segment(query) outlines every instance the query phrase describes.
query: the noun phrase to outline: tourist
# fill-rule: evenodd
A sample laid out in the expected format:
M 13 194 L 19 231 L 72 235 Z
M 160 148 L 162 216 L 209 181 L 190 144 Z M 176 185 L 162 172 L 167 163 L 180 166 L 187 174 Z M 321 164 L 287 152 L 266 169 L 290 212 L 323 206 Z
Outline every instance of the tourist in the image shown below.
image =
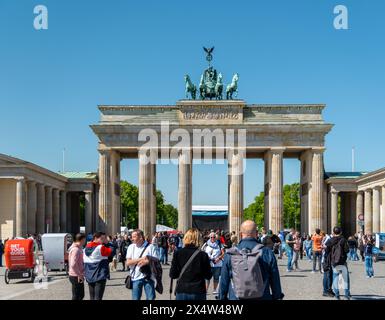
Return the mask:
M 101 232 L 96 232 L 93 236 L 93 240 L 88 243 L 84 251 L 84 256 L 85 278 L 87 281 L 89 287 L 90 299 L 93 300 L 102 300 L 104 294 L 106 283 L 110 278 L 109 261 L 108 259 L 115 255 L 114 249 L 108 242 L 105 233 Z
M 331 257 L 330 253 L 327 249 L 327 245 L 328 243 L 331 239 L 331 237 L 326 237 L 323 243 L 324 252 L 324 256 L 322 265 L 323 271 L 323 296 L 326 297 L 333 297 L 335 296 L 332 289 L 333 275 L 333 273 L 331 261 Z
M 305 252 L 307 258 L 311 263 L 312 259 L 312 249 L 313 243 L 309 234 L 308 236 L 307 234 L 306 239 L 303 243 L 303 249 Z
M 364 237 L 364 248 L 365 262 L 365 266 L 366 274 L 367 278 L 372 278 L 374 277 L 373 258 L 373 254 L 374 240 L 371 235 Z
M 293 239 L 294 241 L 293 249 L 292 268 L 299 271 L 300 269 L 298 266 L 298 262 L 300 255 L 300 254 L 302 247 L 302 241 L 301 236 L 299 232 L 296 232 L 294 235 Z
M 225 256 L 221 273 L 219 299 L 224 300 L 244 300 L 242 299 L 278 300 L 283 299 L 284 296 L 282 292 L 278 267 L 276 258 L 272 251 L 257 243 L 256 236 L 256 224 L 249 220 L 242 223 L 240 233 L 241 240 L 238 246 L 227 251 Z M 232 257 L 238 257 L 242 259 L 242 252 L 252 253 L 256 253 L 255 267 L 251 268 L 245 271 L 240 263 L 239 265 L 243 272 L 233 272 L 234 268 L 238 269 L 237 264 L 232 263 Z M 254 280 L 259 279 L 258 275 L 262 275 L 262 284 Z M 244 296 L 242 293 L 248 292 L 249 296 Z M 254 279 L 251 281 L 246 281 L 250 279 Z
M 123 273 L 126 269 L 126 259 L 127 251 L 128 247 L 132 244 L 132 242 L 127 234 L 124 234 L 123 238 L 120 244 L 119 253 L 119 262 L 123 263 L 122 264 L 122 270 L 121 270 Z
M 291 229 L 289 233 L 286 235 L 285 242 L 286 243 L 285 248 L 286 253 L 288 261 L 287 262 L 287 272 L 289 272 L 293 271 L 292 265 L 293 255 L 294 245 L 295 241 L 294 238 L 295 230 L 293 229 Z
M 313 248 L 312 252 L 313 256 L 313 266 L 312 273 L 316 273 L 317 259 L 318 261 L 318 269 L 321 274 L 322 272 L 321 268 L 322 250 L 322 243 L 323 237 L 321 234 L 321 230 L 317 228 L 315 231 L 316 232 L 312 237 L 311 239 L 313 243 Z
M 222 245 L 217 240 L 217 236 L 214 232 L 209 235 L 209 240 L 204 244 L 202 248 L 207 254 L 209 258 L 210 262 L 213 279 L 213 294 L 218 294 L 217 289 L 222 266 L 223 264 L 223 259 L 225 251 Z M 210 285 L 210 280 L 207 280 L 207 292 Z
M 83 300 L 85 295 L 84 290 L 84 275 L 83 248 L 86 242 L 86 236 L 83 234 L 77 234 L 75 237 L 74 242 L 69 249 L 68 254 L 68 268 L 69 280 L 72 286 L 72 300 Z
M 285 240 L 284 231 L 280 231 L 278 235 L 278 236 L 280 240 L 279 246 L 278 249 L 278 259 L 282 259 L 284 250 L 285 250 Z
M 146 240 L 143 231 L 139 230 L 135 230 L 132 234 L 132 244 L 127 248 L 126 264 L 130 269 L 130 273 L 132 284 L 132 300 L 141 300 L 143 289 L 147 300 L 155 300 L 155 278 L 151 271 L 150 264 L 150 258 L 159 259 L 155 247 Z
M 176 300 L 200 300 L 202 301 L 207 299 L 207 290 L 205 282 L 211 279 L 212 275 L 210 261 L 208 255 L 199 249 L 200 247 L 201 237 L 197 229 L 189 229 L 186 233 L 183 240 L 184 247 L 181 249 L 176 251 L 174 254 L 169 275 L 171 279 L 178 279 L 175 290 L 176 296 Z
M 3 267 L 3 262 L 2 264 L 3 259 L 4 249 L 4 245 L 1 239 L 0 240 L 0 267 Z
M 230 239 L 231 241 L 231 247 L 237 246 L 238 244 L 238 237 L 235 233 L 233 234 L 232 234 Z
M 362 262 L 366 261 L 365 260 L 365 255 L 364 250 L 365 252 L 364 241 L 364 235 L 360 234 L 358 241 L 358 250 L 359 250 Z
M 160 260 L 163 265 L 168 265 L 168 256 L 169 244 L 168 239 L 167 232 L 163 232 L 163 233 L 160 238 L 159 242 L 160 256 Z
M 331 264 L 333 272 L 332 288 L 336 299 L 340 301 L 339 282 L 339 276 L 341 275 L 343 279 L 344 285 L 344 294 L 346 299 L 350 300 L 351 297 L 350 292 L 350 281 L 349 272 L 347 264 L 347 254 L 349 250 L 348 244 L 346 240 L 342 235 L 342 231 L 340 227 L 334 227 L 333 231 L 333 235 L 330 240 L 326 242 L 326 255 L 330 254 Z
M 303 260 L 303 258 L 305 250 L 303 249 L 303 245 L 304 241 L 308 238 L 307 237 L 306 233 L 303 233 L 301 237 L 301 246 L 300 255 L 300 259 Z
M 357 261 L 359 260 L 357 254 L 357 248 L 358 246 L 357 241 L 354 236 L 350 236 L 348 239 L 349 252 L 348 257 L 349 261 Z

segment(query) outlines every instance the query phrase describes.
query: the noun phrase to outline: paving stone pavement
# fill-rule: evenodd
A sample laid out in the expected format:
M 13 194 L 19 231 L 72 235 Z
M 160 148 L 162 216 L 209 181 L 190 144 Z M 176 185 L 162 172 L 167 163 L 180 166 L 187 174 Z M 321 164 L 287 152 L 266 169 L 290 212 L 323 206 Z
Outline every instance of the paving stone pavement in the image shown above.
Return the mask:
M 71 286 L 64 273 L 49 272 L 48 288 L 44 289 L 36 289 L 33 284 L 22 281 L 13 280 L 9 285 L 5 285 L 4 278 L 5 268 L 0 268 L 0 299 L 33 300 L 69 300 L 71 297 Z M 312 264 L 306 260 L 299 261 L 299 266 L 302 270 L 289 273 L 286 272 L 286 258 L 278 261 L 282 287 L 286 300 L 331 300 L 322 296 L 322 274 L 318 273 L 312 275 L 311 270 Z M 351 279 L 351 293 L 354 299 L 365 300 L 378 299 L 385 300 L 385 262 L 374 263 L 375 277 L 371 279 L 366 278 L 364 266 L 363 262 L 349 262 L 349 268 Z M 131 299 L 131 292 L 125 288 L 124 283 L 127 272 L 111 272 L 111 279 L 107 285 L 104 297 L 105 300 L 126 300 Z M 165 266 L 163 280 L 165 291 L 162 295 L 157 295 L 157 299 L 164 300 L 169 300 L 169 277 L 168 279 L 169 266 Z M 209 291 L 208 299 L 211 300 L 215 299 L 211 287 Z M 85 292 L 86 294 L 85 299 L 89 299 L 88 288 L 86 284 Z

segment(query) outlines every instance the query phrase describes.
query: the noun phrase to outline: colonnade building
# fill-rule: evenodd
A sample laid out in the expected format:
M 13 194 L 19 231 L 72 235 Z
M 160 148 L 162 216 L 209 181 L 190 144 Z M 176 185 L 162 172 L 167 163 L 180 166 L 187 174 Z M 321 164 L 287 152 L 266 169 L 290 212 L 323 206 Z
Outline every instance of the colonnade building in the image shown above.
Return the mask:
M 334 225 L 341 224 L 347 234 L 353 234 L 363 228 L 367 233 L 385 232 L 385 169 L 369 173 L 327 173 L 324 168 L 325 140 L 333 125 L 324 121 L 322 113 L 326 105 L 317 104 L 297 105 L 250 105 L 241 100 L 224 100 L 214 101 L 180 100 L 174 105 L 111 105 L 99 106 L 101 116 L 99 122 L 90 126 L 97 138 L 99 155 L 98 173 L 55 173 L 28 162 L 0 154 L 0 238 L 24 235 L 28 233 L 59 232 L 78 232 L 80 228 L 79 197 L 85 197 L 85 225 L 87 233 L 99 230 L 112 234 L 120 232 L 121 220 L 120 185 L 121 175 L 120 164 L 123 159 L 137 159 L 139 163 L 139 208 L 138 213 L 139 227 L 147 234 L 154 233 L 156 224 L 156 164 L 168 159 L 178 165 L 178 229 L 183 232 L 192 226 L 192 185 L 197 182 L 192 179 L 193 161 L 210 154 L 214 160 L 228 160 L 228 230 L 238 232 L 243 219 L 243 180 L 248 171 L 244 169 L 246 159 L 258 158 L 264 160 L 265 228 L 278 232 L 284 228 L 283 215 L 283 160 L 287 158 L 298 159 L 300 166 L 301 231 L 311 234 L 317 227 L 330 233 Z

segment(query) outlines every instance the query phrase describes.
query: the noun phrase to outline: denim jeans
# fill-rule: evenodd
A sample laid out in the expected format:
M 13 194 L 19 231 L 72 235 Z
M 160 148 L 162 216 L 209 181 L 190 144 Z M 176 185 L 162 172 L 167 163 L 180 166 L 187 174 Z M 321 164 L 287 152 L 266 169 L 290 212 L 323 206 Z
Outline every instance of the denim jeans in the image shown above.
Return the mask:
M 287 244 L 286 248 L 287 258 L 288 258 L 287 267 L 288 270 L 292 270 L 292 266 L 293 254 L 293 249 L 289 246 Z
M 298 267 L 298 261 L 300 254 L 300 252 L 295 250 L 294 249 L 293 254 L 292 260 L 291 267 L 293 270 L 295 266 L 296 269 L 300 269 Z
M 308 260 L 312 261 L 312 248 L 310 247 L 306 248 L 305 247 L 306 255 Z
M 330 267 L 330 269 L 329 271 L 325 271 L 323 275 L 323 293 L 326 294 L 332 291 L 333 272 L 333 271 Z
M 207 300 L 206 294 L 191 294 L 181 293 L 177 293 L 176 296 L 176 300 L 193 301 L 202 301 Z
M 160 247 L 160 262 L 164 264 L 164 263 L 168 263 L 167 249 L 162 247 Z
M 321 266 L 322 252 L 320 251 L 314 251 L 313 254 L 313 272 L 315 272 L 316 271 L 317 261 L 318 260 L 319 271 L 321 271 Z
M 373 258 L 372 255 L 366 255 L 365 258 L 365 267 L 367 276 L 372 277 L 374 276 L 373 262 Z
M 336 297 L 340 297 L 339 290 L 339 278 L 340 274 L 342 276 L 344 285 L 343 286 L 345 296 L 350 296 L 350 281 L 349 272 L 347 266 L 348 265 L 339 265 L 335 267 L 333 267 L 333 283 L 332 285 L 333 291 Z
M 349 249 L 348 258 L 350 260 L 357 261 L 359 260 L 357 254 L 357 249 L 355 248 L 351 248 Z
M 132 298 L 132 300 L 141 300 L 142 292 L 144 287 L 145 294 L 146 296 L 146 300 L 155 300 L 155 294 L 154 281 L 150 279 L 149 280 L 145 279 L 141 279 L 139 280 L 133 281 Z

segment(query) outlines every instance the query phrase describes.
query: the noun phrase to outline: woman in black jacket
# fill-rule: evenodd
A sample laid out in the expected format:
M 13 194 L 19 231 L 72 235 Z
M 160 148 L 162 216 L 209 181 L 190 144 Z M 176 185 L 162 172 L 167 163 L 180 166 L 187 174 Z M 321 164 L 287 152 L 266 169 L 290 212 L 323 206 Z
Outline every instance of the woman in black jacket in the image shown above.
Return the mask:
M 200 250 L 200 232 L 196 229 L 191 229 L 186 232 L 183 241 L 185 247 L 177 251 L 174 254 L 169 275 L 171 279 L 178 279 L 175 291 L 176 293 L 176 300 L 197 300 L 199 301 L 206 300 L 206 294 L 207 294 L 205 282 L 206 280 L 210 280 L 212 276 L 210 263 L 208 255 L 204 252 Z M 186 267 L 185 272 L 181 274 L 182 270 L 192 255 L 198 251 L 197 255 L 193 259 L 190 264 Z

